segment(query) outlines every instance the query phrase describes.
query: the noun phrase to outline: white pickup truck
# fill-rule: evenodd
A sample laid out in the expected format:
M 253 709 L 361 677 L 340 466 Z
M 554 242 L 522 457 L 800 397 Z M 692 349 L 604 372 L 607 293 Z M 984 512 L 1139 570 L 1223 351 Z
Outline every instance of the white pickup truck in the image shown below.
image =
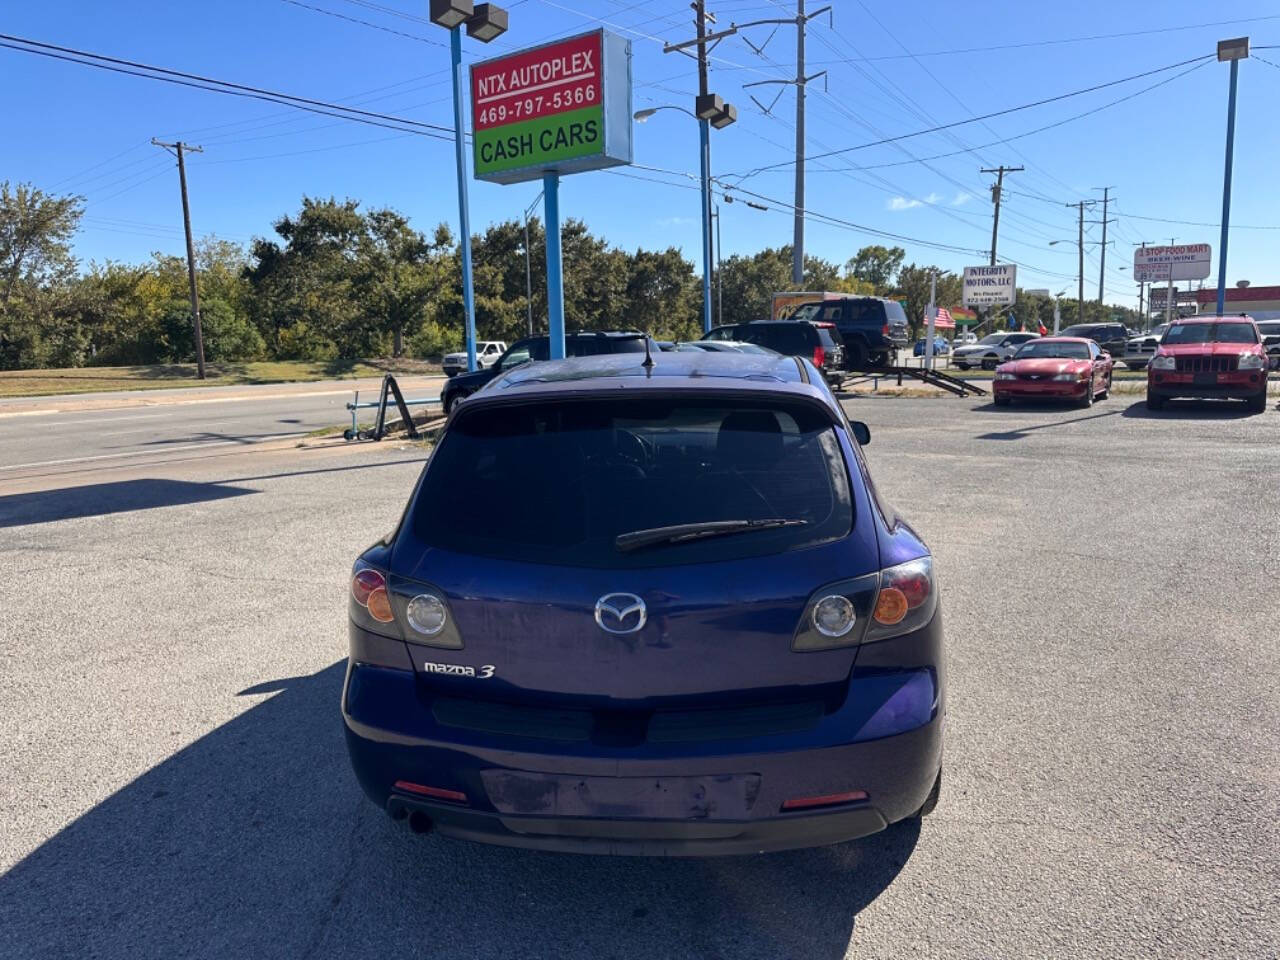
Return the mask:
M 477 368 L 482 369 L 490 367 L 502 354 L 507 348 L 506 343 L 501 341 L 481 341 L 476 343 L 476 354 Z M 467 371 L 467 354 L 465 350 L 449 353 L 444 356 L 442 365 L 444 372 L 449 378 Z

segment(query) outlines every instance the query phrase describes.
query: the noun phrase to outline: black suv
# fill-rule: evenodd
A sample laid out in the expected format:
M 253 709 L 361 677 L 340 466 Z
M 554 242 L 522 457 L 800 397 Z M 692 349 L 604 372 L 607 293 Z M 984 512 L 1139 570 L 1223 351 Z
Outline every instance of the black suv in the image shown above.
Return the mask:
M 708 341 L 740 341 L 765 347 L 783 355 L 803 357 L 811 361 L 831 384 L 838 384 L 843 378 L 843 348 L 838 330 L 831 323 L 816 323 L 792 320 L 761 321 L 715 327 L 701 338 Z
M 896 300 L 866 296 L 851 296 L 799 304 L 791 319 L 833 323 L 840 333 L 845 350 L 845 367 L 851 371 L 888 365 L 897 350 L 907 347 L 909 334 L 909 322 L 902 305 Z
M 1114 322 L 1112 323 L 1089 323 L 1072 325 L 1061 331 L 1057 336 L 1072 337 L 1079 337 L 1092 340 L 1117 360 L 1123 359 L 1127 342 L 1131 335 L 1122 323 Z
M 441 399 L 444 412 L 448 414 L 459 400 L 475 392 L 500 374 L 528 361 L 544 361 L 550 358 L 549 336 L 543 335 L 515 341 L 491 367 L 457 375 L 446 382 L 442 389 Z M 645 353 L 647 335 L 637 331 L 599 331 L 568 334 L 565 339 L 566 357 L 575 357 L 622 353 Z M 657 344 L 650 340 L 649 345 L 653 353 L 660 352 Z

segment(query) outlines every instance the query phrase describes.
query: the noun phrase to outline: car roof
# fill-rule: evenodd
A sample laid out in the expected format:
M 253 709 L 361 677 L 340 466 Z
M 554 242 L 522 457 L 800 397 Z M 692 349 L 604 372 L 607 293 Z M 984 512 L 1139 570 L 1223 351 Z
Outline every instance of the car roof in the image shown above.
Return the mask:
M 1041 343 L 1073 343 L 1086 344 L 1092 342 L 1089 338 L 1082 337 L 1066 336 L 1047 336 L 1045 337 L 1038 337 Z
M 518 366 L 494 379 L 465 402 L 473 409 L 480 404 L 536 399 L 556 399 L 605 393 L 637 395 L 682 392 L 705 394 L 749 392 L 819 402 L 838 423 L 843 414 L 810 365 L 791 356 L 701 351 L 694 353 L 652 351 L 652 366 L 645 368 L 643 355 L 634 353 L 567 358 Z
M 1176 324 L 1218 324 L 1225 320 L 1228 323 L 1245 323 L 1249 324 L 1256 323 L 1252 317 L 1244 314 L 1232 314 L 1209 316 L 1200 315 L 1184 317 L 1184 319 L 1171 321 Z

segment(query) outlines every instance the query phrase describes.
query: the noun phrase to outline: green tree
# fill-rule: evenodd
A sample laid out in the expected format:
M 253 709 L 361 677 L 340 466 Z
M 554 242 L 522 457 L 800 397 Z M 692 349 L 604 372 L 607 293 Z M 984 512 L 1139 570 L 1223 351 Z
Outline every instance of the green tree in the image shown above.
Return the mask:
M 0 368 L 47 364 L 55 356 L 64 359 L 78 355 L 86 344 L 67 296 L 77 265 L 69 246 L 83 212 L 83 198 L 74 195 L 52 196 L 27 183 L 12 185 L 7 180 L 0 183 Z
M 870 245 L 862 248 L 844 264 L 846 276 L 870 284 L 875 292 L 880 293 L 892 287 L 905 258 L 905 250 L 900 247 L 889 248 L 882 245 Z

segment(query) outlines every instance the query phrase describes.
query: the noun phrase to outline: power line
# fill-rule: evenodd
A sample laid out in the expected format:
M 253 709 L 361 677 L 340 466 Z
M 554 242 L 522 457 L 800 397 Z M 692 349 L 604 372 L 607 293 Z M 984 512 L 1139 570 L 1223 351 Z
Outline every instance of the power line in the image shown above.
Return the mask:
M 874 170 L 945 158 L 1010 143 L 1016 140 L 1023 139 L 1083 119 L 1124 102 L 1137 98 L 1159 87 L 1175 81 L 1207 65 L 1212 55 L 1196 60 L 1195 65 L 1180 73 L 1137 91 L 1099 106 L 1040 127 L 971 148 L 944 153 L 909 161 L 895 161 L 861 166 L 854 169 L 862 170 Z M 846 148 L 839 153 L 853 151 L 935 131 L 927 130 L 897 138 Z M 1059 203 L 1046 197 L 1014 191 L 1009 192 L 1051 203 Z M 760 168 L 744 177 L 767 171 L 787 165 L 786 162 Z M 974 118 L 975 121 L 984 118 Z M 965 123 L 974 121 L 960 121 Z
M 4 34 L 0 34 L 0 47 L 134 76 L 171 83 L 217 93 L 267 101 L 318 114 L 404 131 L 449 141 L 453 139 L 453 129 L 439 125 L 355 108 L 312 98 L 302 97 L 184 72 Z
M 1014 42 L 988 46 L 921 52 L 914 54 L 883 55 L 872 57 L 844 58 L 827 62 L 869 62 L 924 57 L 949 56 L 1027 48 L 1127 38 L 1214 27 L 1276 20 L 1280 20 L 1280 15 L 1266 15 L 1258 17 L 1175 26 L 1117 33 L 1033 41 Z
M 816 155 L 813 159 L 852 152 L 946 130 L 1030 109 L 1082 95 L 1193 64 L 1199 65 L 1215 58 L 1215 54 L 1208 54 L 1155 69 L 1021 105 L 892 137 L 839 149 L 824 155 Z M 753 176 L 759 173 L 788 166 L 795 161 L 787 161 L 756 168 L 743 176 Z
M 285 3 L 331 17 L 377 30 L 403 38 L 446 49 L 449 48 L 447 44 L 422 36 L 401 31 L 365 20 L 315 6 L 295 0 L 281 0 Z

